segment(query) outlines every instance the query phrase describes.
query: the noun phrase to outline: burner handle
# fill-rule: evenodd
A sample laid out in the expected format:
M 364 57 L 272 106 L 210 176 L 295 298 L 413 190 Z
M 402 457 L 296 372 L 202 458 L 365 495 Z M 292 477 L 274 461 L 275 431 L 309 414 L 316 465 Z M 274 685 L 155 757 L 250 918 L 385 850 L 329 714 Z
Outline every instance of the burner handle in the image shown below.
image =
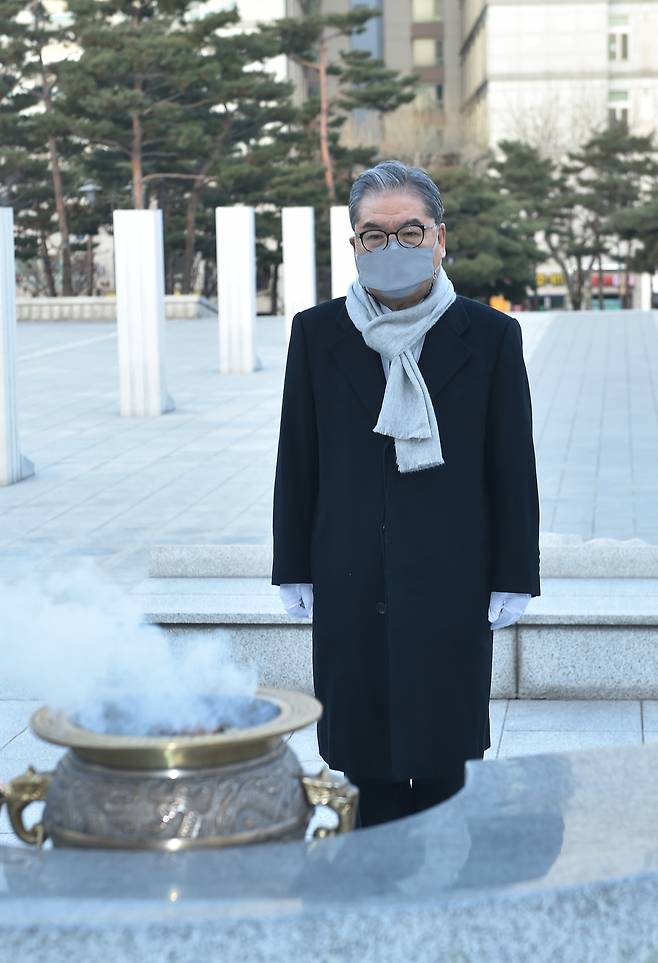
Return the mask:
M 23 818 L 23 812 L 30 803 L 46 799 L 52 776 L 52 772 L 37 772 L 31 765 L 24 774 L 13 779 L 4 787 L 0 786 L 0 809 L 6 804 L 11 825 L 17 836 L 24 842 L 41 848 L 47 837 L 42 821 L 37 822 L 31 827 L 26 827 Z
M 331 776 L 329 768 L 325 766 L 316 776 L 304 775 L 301 780 L 308 802 L 313 806 L 324 805 L 336 812 L 340 820 L 336 827 L 316 827 L 313 833 L 313 838 L 323 838 L 354 830 L 359 793 L 359 788 L 346 779 L 336 779 Z

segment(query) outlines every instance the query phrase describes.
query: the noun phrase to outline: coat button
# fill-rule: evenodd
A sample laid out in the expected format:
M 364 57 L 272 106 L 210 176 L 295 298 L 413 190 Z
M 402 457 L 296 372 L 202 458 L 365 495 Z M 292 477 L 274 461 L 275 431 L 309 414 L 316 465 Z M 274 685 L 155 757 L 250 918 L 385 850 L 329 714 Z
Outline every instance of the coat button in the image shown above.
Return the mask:
M 386 610 L 386 606 L 384 602 L 380 601 L 376 603 L 376 609 L 379 614 L 384 614 Z

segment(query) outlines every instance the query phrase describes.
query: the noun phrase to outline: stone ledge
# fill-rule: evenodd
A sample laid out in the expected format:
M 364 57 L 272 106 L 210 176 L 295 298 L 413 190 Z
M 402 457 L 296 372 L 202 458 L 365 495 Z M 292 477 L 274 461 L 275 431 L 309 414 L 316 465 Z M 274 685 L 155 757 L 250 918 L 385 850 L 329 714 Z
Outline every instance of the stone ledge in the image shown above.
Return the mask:
M 308 622 L 300 624 L 301 620 L 295 620 L 296 625 L 284 625 L 272 623 L 244 624 L 223 622 L 209 623 L 163 624 L 174 652 L 180 651 L 192 642 L 207 642 L 210 646 L 218 639 L 229 644 L 233 660 L 241 667 L 256 663 L 260 684 L 299 689 L 313 694 L 312 641 L 312 627 Z M 516 673 L 516 635 L 513 626 L 494 633 L 491 699 L 516 698 L 518 687 Z
M 285 613 L 279 595 L 279 587 L 271 584 L 267 577 L 206 577 L 150 578 L 139 583 L 130 594 L 139 597 L 145 619 L 150 622 L 170 624 L 192 623 L 291 624 L 306 623 Z M 531 600 L 526 611 L 517 624 L 540 625 L 658 625 L 658 579 L 585 579 L 543 578 L 542 595 Z
M 485 960 L 489 963 L 583 963 L 584 959 L 618 963 L 655 960 L 658 950 L 655 908 L 658 897 L 658 807 L 658 744 L 466 762 L 466 787 L 441 805 L 393 822 L 322 841 L 233 847 L 209 852 L 168 854 L 82 850 L 31 850 L 16 846 L 0 848 L 0 939 L 8 960 L 25 963 L 38 957 L 41 963 L 88 963 L 89 959 L 150 963 L 168 957 L 186 963 L 203 958 L 233 963 L 294 959 L 299 963 L 342 961 L 346 963 L 433 963 L 437 960 Z
M 18 321 L 116 321 L 116 296 L 75 296 L 73 297 L 56 297 L 16 298 L 16 312 Z M 217 317 L 217 305 L 203 297 L 192 295 L 165 295 L 165 316 L 167 320 L 185 320 Z
M 658 579 L 543 579 L 542 583 L 542 596 L 532 599 L 522 618 L 512 626 L 494 632 L 491 698 L 658 698 Z M 312 627 L 309 621 L 292 617 L 283 609 L 278 590 L 266 577 L 237 577 L 153 578 L 143 581 L 130 594 L 138 599 L 146 621 L 164 626 L 175 644 L 187 645 L 191 637 L 212 639 L 218 635 L 230 639 L 235 660 L 239 663 L 256 662 L 264 683 L 312 690 Z
M 265 544 L 233 544 L 203 545 L 168 544 L 151 546 L 148 575 L 152 578 L 209 578 L 230 577 L 271 578 L 272 560 L 272 546 Z
M 658 545 L 636 538 L 621 540 L 606 538 L 584 539 L 577 535 L 542 532 L 540 538 L 541 578 L 658 578 Z M 151 547 L 149 573 L 150 577 L 220 577 L 227 576 L 271 577 L 272 559 L 272 543 L 263 544 L 189 545 L 181 544 L 155 545 Z
M 601 624 L 558 626 L 519 624 L 516 638 L 518 688 L 516 697 L 523 699 L 658 699 L 658 628 L 654 625 L 626 625 L 613 628 Z

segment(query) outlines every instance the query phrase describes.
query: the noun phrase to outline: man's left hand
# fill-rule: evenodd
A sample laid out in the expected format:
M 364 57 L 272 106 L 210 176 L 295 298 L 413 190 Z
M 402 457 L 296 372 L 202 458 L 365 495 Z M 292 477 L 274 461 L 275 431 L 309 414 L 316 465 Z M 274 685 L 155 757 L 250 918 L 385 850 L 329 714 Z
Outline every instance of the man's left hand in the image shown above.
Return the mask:
M 492 630 L 499 629 L 510 625 L 517 621 L 525 610 L 531 597 L 530 593 L 513 593 L 491 592 L 488 616 Z

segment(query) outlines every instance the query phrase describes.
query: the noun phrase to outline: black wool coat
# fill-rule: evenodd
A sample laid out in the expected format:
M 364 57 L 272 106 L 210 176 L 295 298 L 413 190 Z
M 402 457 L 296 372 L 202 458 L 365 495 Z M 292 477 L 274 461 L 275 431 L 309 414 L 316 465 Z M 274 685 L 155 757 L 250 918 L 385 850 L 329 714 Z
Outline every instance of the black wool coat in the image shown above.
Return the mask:
M 529 385 L 522 350 L 522 333 L 517 319 L 460 295 L 427 333 L 418 363 L 436 411 L 445 465 L 408 473 L 398 471 L 393 438 L 374 432 L 386 384 L 380 353 L 368 347 L 345 309 L 345 298 L 332 299 L 294 316 L 286 361 L 273 501 L 273 584 L 312 582 L 314 599 L 312 621 L 314 689 L 325 710 L 318 724 L 319 753 L 333 770 L 380 778 L 437 777 L 446 766 L 451 771 L 469 758 L 480 758 L 490 745 L 489 713 L 493 636 L 487 614 L 491 591 L 539 594 L 539 507 Z

